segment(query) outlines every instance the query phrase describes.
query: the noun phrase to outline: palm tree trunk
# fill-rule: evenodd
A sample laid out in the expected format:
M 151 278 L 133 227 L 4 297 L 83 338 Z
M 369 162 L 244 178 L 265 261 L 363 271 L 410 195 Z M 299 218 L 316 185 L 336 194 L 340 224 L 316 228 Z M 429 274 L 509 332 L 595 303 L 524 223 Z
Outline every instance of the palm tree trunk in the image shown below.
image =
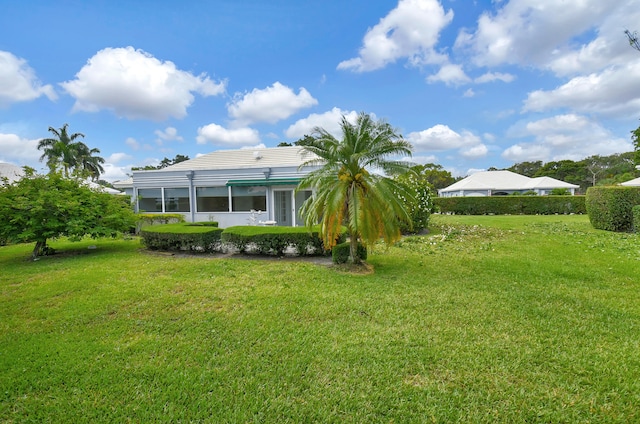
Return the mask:
M 355 234 L 351 234 L 350 239 L 350 254 L 352 261 L 353 264 L 359 264 L 362 262 L 361 259 L 358 254 L 358 236 Z

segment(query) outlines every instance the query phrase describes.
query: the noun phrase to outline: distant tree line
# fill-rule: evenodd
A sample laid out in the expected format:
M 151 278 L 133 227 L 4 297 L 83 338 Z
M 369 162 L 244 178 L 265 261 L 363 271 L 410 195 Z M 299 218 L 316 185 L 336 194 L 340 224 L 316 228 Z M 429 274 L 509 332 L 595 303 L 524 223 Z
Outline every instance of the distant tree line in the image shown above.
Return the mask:
M 162 159 L 158 165 L 133 166 L 131 169 L 133 171 L 152 171 L 158 169 L 162 169 L 175 164 L 189 160 L 189 156 L 180 155 L 176 155 L 173 159 L 166 158 Z
M 636 177 L 638 173 L 635 167 L 635 152 L 627 152 L 608 156 L 594 155 L 578 161 L 567 160 L 553 161 L 545 163 L 541 161 L 529 161 L 518 163 L 506 169 L 513 172 L 531 177 L 538 177 L 547 176 L 580 186 L 580 192 L 584 193 L 588 187 L 600 185 L 611 185 L 630 180 Z M 489 168 L 494 170 L 497 168 Z
M 162 159 L 158 165 L 148 165 L 140 167 L 132 167 L 131 169 L 132 171 L 141 170 L 157 170 L 162 169 L 167 167 L 191 159 L 187 156 L 178 154 L 172 159 L 166 157 Z

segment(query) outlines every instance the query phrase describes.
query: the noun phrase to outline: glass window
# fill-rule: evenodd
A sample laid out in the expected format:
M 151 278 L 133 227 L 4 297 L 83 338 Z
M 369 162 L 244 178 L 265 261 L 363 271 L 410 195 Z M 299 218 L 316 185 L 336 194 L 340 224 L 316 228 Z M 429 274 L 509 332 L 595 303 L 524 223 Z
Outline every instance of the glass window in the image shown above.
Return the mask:
M 164 212 L 190 212 L 189 193 L 189 188 L 164 188 L 165 206 Z
M 266 211 L 266 187 L 262 186 L 249 186 L 247 187 L 232 187 L 232 203 L 233 211 L 248 211 L 255 210 Z
M 141 212 L 162 212 L 162 197 L 161 188 L 155 189 L 138 189 L 138 210 Z
M 197 187 L 196 192 L 197 212 L 229 212 L 229 202 L 228 189 L 225 185 L 224 187 Z
M 304 202 L 308 199 L 312 197 L 312 190 L 301 191 L 296 193 L 295 197 L 296 219 L 296 225 L 300 226 L 304 225 L 304 217 L 300 214 L 300 210 Z

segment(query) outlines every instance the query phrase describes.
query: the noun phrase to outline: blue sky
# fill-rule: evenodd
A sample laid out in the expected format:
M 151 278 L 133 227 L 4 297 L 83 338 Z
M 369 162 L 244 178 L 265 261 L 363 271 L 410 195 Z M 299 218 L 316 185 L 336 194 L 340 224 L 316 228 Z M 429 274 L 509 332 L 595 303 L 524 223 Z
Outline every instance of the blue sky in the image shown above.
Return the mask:
M 157 163 L 181 153 L 192 158 L 215 150 L 275 146 L 281 142 L 293 142 L 319 125 L 338 135 L 340 116 L 350 119 L 362 110 L 389 121 L 414 145 L 414 163 L 437 162 L 457 176 L 493 166 L 500 168 L 524 161 L 578 160 L 594 154 L 607 155 L 632 150 L 630 131 L 640 126 L 640 53 L 629 47 L 624 30 L 640 30 L 639 0 L 390 0 L 308 1 L 304 0 L 126 1 L 80 1 L 0 0 L 0 161 L 44 170 L 36 142 L 49 135 L 47 129 L 69 123 L 69 131 L 85 133 L 84 142 L 107 160 L 105 179 L 112 181 L 125 178 L 131 167 Z

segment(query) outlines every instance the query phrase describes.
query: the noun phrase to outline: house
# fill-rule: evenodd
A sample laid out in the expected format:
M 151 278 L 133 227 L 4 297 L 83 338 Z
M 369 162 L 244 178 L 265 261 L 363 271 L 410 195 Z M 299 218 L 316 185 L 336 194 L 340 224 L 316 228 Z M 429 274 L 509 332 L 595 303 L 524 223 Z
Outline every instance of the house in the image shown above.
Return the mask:
M 6 178 L 10 184 L 11 183 L 18 180 L 24 176 L 24 171 L 21 167 L 14 165 L 8 163 L 0 162 L 0 184 L 2 183 L 1 179 Z
M 0 179 L 7 178 L 9 183 L 11 183 L 20 179 L 24 176 L 24 172 L 23 168 L 15 165 L 0 162 Z M 95 190 L 99 190 L 106 193 L 113 194 L 125 194 L 120 191 L 99 184 L 89 180 L 86 180 L 86 185 Z
M 632 179 L 632 180 L 621 183 L 620 185 L 625 186 L 640 186 L 640 178 L 635 178 L 637 179 Z
M 312 157 L 299 146 L 217 151 L 158 170 L 133 171 L 132 179 L 113 183 L 115 187 L 123 190 L 133 198 L 136 212 L 153 213 L 183 213 L 187 222 L 217 221 L 222 228 L 236 225 L 259 224 L 286 226 L 304 225 L 299 213 L 302 203 L 311 196 L 311 190 L 294 192 L 300 180 L 317 167 L 299 167 Z
M 553 189 L 567 189 L 573 195 L 579 186 L 548 177 L 542 177 L 532 178 L 505 170 L 497 171 L 484 171 L 475 173 L 445 188 L 438 190 L 439 196 L 444 197 L 471 196 L 494 196 L 514 194 L 522 194 L 526 192 L 534 192 L 538 195 L 549 195 Z

